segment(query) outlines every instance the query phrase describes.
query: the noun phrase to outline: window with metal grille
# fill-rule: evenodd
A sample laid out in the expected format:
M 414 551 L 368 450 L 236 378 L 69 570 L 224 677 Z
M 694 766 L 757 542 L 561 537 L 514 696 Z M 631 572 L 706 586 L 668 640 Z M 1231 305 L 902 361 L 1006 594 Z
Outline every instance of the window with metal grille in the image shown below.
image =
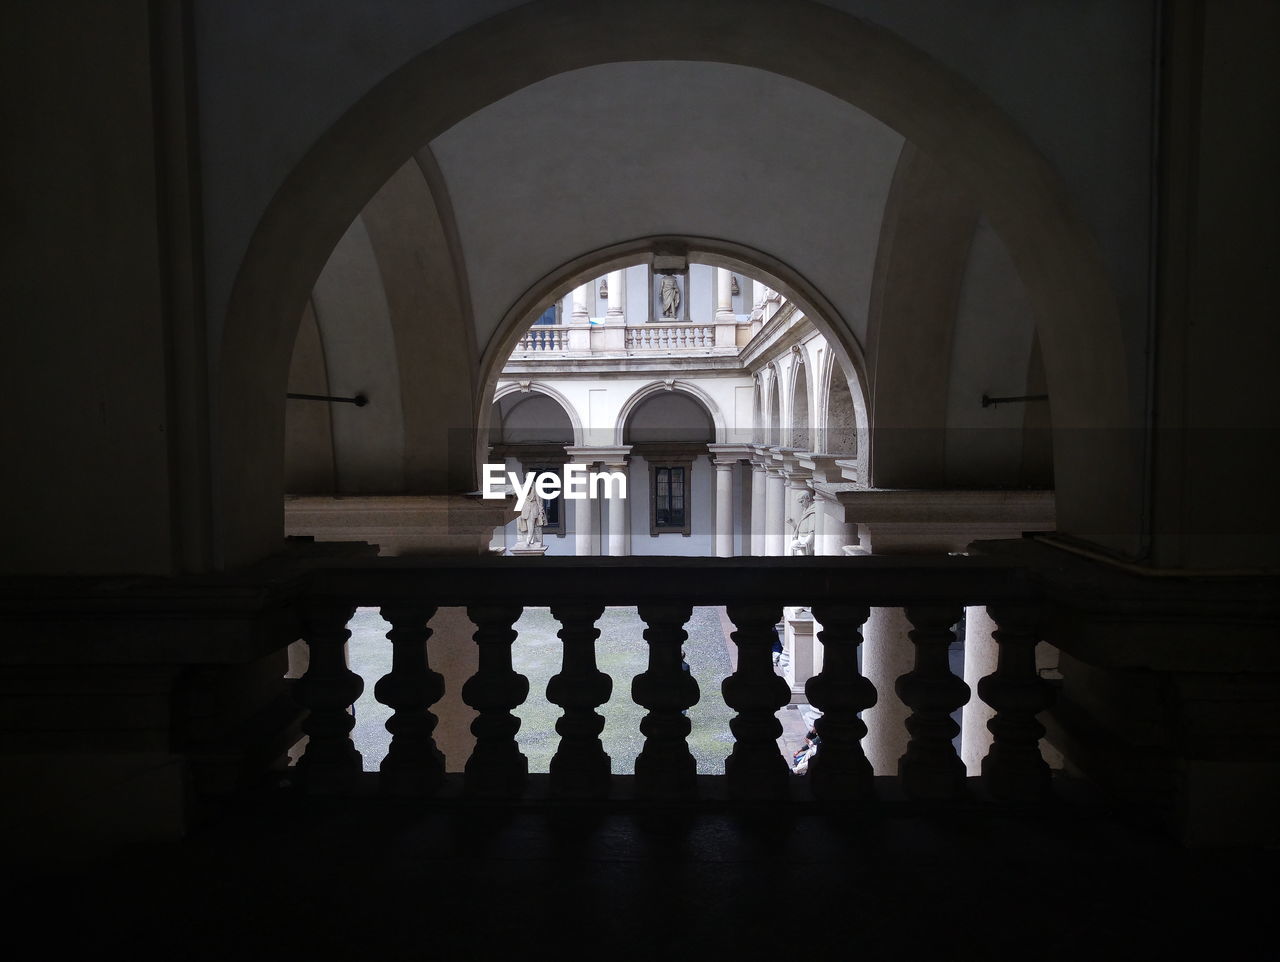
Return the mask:
M 670 533 L 680 533 L 686 535 L 690 534 L 690 496 L 691 462 L 685 461 L 670 463 L 651 463 L 650 468 L 652 489 L 651 494 L 651 534 Z

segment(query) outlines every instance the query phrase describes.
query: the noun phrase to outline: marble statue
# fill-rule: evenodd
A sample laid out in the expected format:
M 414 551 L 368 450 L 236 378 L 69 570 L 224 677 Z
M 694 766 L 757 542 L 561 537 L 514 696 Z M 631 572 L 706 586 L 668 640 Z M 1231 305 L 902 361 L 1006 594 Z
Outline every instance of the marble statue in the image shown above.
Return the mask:
M 681 295 L 675 275 L 663 275 L 661 288 L 662 316 L 677 319 L 681 302 Z
M 516 548 L 529 548 L 544 547 L 542 532 L 547 520 L 545 509 L 541 498 L 531 495 L 527 500 L 516 522 L 518 536 Z
M 807 490 L 799 496 L 799 505 L 802 512 L 801 518 L 797 521 L 788 518 L 787 523 L 792 527 L 793 537 L 789 546 L 789 554 L 795 556 L 810 556 L 814 554 L 815 527 L 814 496 L 812 491 Z

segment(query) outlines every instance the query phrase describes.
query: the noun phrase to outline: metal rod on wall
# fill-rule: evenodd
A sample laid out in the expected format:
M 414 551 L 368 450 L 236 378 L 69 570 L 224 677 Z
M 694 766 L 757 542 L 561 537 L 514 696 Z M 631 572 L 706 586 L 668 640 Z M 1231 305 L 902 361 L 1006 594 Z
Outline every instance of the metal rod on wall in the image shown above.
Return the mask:
M 993 397 L 983 394 L 981 399 L 982 407 L 994 406 L 1003 403 L 1029 402 L 1036 401 L 1045 401 L 1049 400 L 1049 395 L 1045 394 L 1001 397 Z
M 291 399 L 313 400 L 317 401 L 351 403 L 358 407 L 362 407 L 368 404 L 368 398 L 362 394 L 358 394 L 353 397 L 343 397 L 297 393 L 287 393 L 286 398 Z

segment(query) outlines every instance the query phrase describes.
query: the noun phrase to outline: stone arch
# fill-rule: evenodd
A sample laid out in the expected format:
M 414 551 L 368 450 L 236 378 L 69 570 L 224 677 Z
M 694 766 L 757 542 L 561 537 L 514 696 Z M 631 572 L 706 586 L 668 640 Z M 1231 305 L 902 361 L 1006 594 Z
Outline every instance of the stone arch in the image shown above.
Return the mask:
M 853 382 L 861 387 L 866 381 L 863 350 L 836 308 L 803 274 L 790 265 L 753 248 L 729 241 L 691 236 L 665 236 L 632 239 L 573 259 L 534 285 L 508 310 L 483 354 L 478 382 L 481 402 L 501 377 L 501 370 L 531 322 L 548 304 L 558 301 L 590 277 L 642 263 L 651 263 L 656 252 L 677 253 L 692 262 L 727 268 L 763 281 L 795 304 L 831 344 Z
M 766 430 L 766 443 L 773 446 L 782 444 L 781 432 L 783 417 L 781 406 L 782 381 L 779 369 L 776 362 L 771 362 L 766 368 L 769 373 L 768 380 L 767 398 L 768 412 Z
M 823 363 L 821 372 L 815 384 L 815 398 L 820 399 L 818 403 L 818 415 L 820 427 L 817 434 L 817 442 L 822 453 L 839 454 L 858 456 L 865 446 L 859 442 L 866 423 L 859 417 L 854 394 L 849 388 L 848 382 L 834 357 L 828 356 Z
M 788 445 L 799 450 L 812 450 L 812 407 L 810 393 L 807 361 L 803 350 L 797 346 L 792 353 L 789 427 L 790 431 Z
M 573 444 L 579 446 L 584 445 L 584 431 L 581 417 L 574 404 L 562 393 L 550 386 L 539 382 L 515 382 L 502 386 L 495 392 L 491 403 L 496 404 L 503 399 L 519 393 L 531 393 L 543 395 L 556 402 L 568 417 L 573 433 Z
M 888 31 L 810 0 L 655 0 L 642 6 L 618 0 L 536 0 L 471 27 L 419 55 L 377 84 L 318 139 L 285 180 L 258 222 L 232 287 L 217 364 L 213 431 L 215 564 L 236 564 L 259 558 L 276 547 L 282 520 L 284 390 L 295 332 L 312 284 L 341 234 L 375 192 L 416 149 L 469 114 L 545 77 L 591 65 L 628 60 L 688 60 L 769 66 L 775 72 L 849 102 L 904 135 L 970 191 L 1008 246 L 1036 308 L 1046 371 L 1055 399 L 1055 430 L 1083 439 L 1059 465 L 1059 515 L 1075 533 L 1114 543 L 1135 515 L 1136 463 L 1124 430 L 1133 426 L 1116 298 L 1092 236 L 1075 211 L 1069 189 L 1027 137 L 989 99 L 948 69 Z
M 512 306 L 499 325 L 483 356 L 478 409 L 486 419 L 489 408 L 483 402 L 485 392 L 498 382 L 505 363 L 534 318 L 550 303 L 555 303 L 590 278 L 640 263 L 651 263 L 656 252 L 681 254 L 689 261 L 727 268 L 761 281 L 796 305 L 826 339 L 833 362 L 838 363 L 850 385 L 856 387 L 863 417 L 859 430 L 867 430 L 865 416 L 868 406 L 865 395 L 866 366 L 861 345 L 854 339 L 839 312 L 813 284 L 792 266 L 758 250 L 732 242 L 699 237 L 664 236 L 634 239 L 577 257 L 538 282 Z M 767 384 L 760 388 L 760 404 L 767 405 L 772 397 L 787 403 L 776 367 Z M 772 431 L 772 442 L 765 421 L 757 422 L 765 428 L 764 443 L 780 444 L 781 419 Z M 485 437 L 488 420 L 482 420 L 477 436 Z M 759 412 L 763 418 L 768 408 L 762 407 Z M 483 451 L 476 456 L 483 461 Z
M 622 446 L 627 422 L 643 402 L 664 391 L 673 391 L 689 397 L 703 407 L 710 418 L 714 429 L 716 442 L 723 443 L 728 436 L 727 423 L 719 407 L 712 397 L 694 383 L 677 379 L 652 382 L 634 391 L 621 406 L 614 428 L 613 444 Z
M 762 401 L 762 379 L 760 373 L 756 372 L 753 377 L 752 441 L 756 443 L 764 443 L 764 431 Z

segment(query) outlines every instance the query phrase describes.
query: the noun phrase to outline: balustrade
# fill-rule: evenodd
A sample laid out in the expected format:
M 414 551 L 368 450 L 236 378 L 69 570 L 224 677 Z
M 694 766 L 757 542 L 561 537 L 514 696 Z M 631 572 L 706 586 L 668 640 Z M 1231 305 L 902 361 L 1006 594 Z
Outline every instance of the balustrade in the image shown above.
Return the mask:
M 568 350 L 568 328 L 564 326 L 540 325 L 531 328 L 522 336 L 516 347 L 515 352 L 537 353 L 542 352 L 560 352 Z
M 381 559 L 311 572 L 299 614 L 311 664 L 294 691 L 309 713 L 303 727 L 310 740 L 299 762 L 299 781 L 309 792 L 348 792 L 361 781 L 361 756 L 352 743 L 350 707 L 363 685 L 344 662 L 345 625 L 357 606 L 378 603 L 391 626 L 392 668 L 375 686 L 376 697 L 394 711 L 386 726 L 394 737 L 377 777 L 384 792 L 428 796 L 450 781 L 432 734 L 438 721 L 430 709 L 444 695 L 444 681 L 428 665 L 429 620 L 438 606 L 464 606 L 474 624 L 479 668 L 461 687 L 462 700 L 479 713 L 471 727 L 477 741 L 463 768 L 462 789 L 467 795 L 513 798 L 525 793 L 529 765 L 516 740 L 521 721 L 512 713 L 529 696 L 529 682 L 513 668 L 514 625 L 527 604 L 547 605 L 561 625 L 562 663 L 546 689 L 546 700 L 562 709 L 547 786 L 555 798 L 603 798 L 619 787 L 640 800 L 691 799 L 700 793 L 687 710 L 699 701 L 699 684 L 681 663 L 693 605 L 725 604 L 738 656 L 735 670 L 721 683 L 734 742 L 725 759 L 724 790 L 732 800 L 779 800 L 795 794 L 825 801 L 864 801 L 881 795 L 861 741 L 869 732 L 861 714 L 885 697 L 859 669 L 858 652 L 870 607 L 903 607 L 912 627 L 898 643 L 914 647 L 914 667 L 895 682 L 895 690 L 911 713 L 905 724 L 910 737 L 896 776 L 901 791 L 909 798 L 948 799 L 965 794 L 969 782 L 953 743 L 959 729 L 952 716 L 972 694 L 948 666 L 947 651 L 965 604 L 985 604 L 997 624 L 998 668 L 979 683 L 977 694 L 994 709 L 992 748 L 982 764 L 982 783 L 996 800 L 1032 801 L 1050 791 L 1050 771 L 1040 755 L 1041 726 L 1035 716 L 1050 704 L 1050 691 L 1035 670 L 1040 612 L 1036 595 L 1019 571 L 980 559 L 951 557 L 871 558 L 705 559 L 696 566 L 664 559 L 609 558 L 440 560 Z M 638 725 L 644 740 L 631 781 L 614 778 L 600 737 L 606 721 L 597 710 L 609 700 L 615 682 L 596 665 L 597 622 L 607 605 L 635 605 L 646 626 L 647 668 L 631 680 L 631 699 L 648 711 Z M 774 670 L 770 653 L 783 605 L 808 604 L 821 628 L 824 667 L 804 687 L 810 702 L 822 712 L 814 726 L 822 742 L 805 779 L 794 778 L 779 747 L 779 710 L 789 701 L 790 687 Z
M 1035 716 L 1053 703 L 1053 691 L 1038 675 L 1035 662 L 1035 650 L 1039 637 L 1036 631 L 1038 616 L 1037 609 L 1024 606 L 1000 607 L 989 613 L 998 626 L 993 636 L 998 646 L 996 671 L 978 681 L 978 695 L 997 712 L 987 725 L 993 736 L 993 745 L 982 763 L 983 780 L 994 797 L 1012 801 L 1033 800 L 1047 794 L 1050 786 L 1050 771 L 1040 752 L 1039 742 L 1045 731 Z
M 602 605 L 590 606 L 569 605 L 552 607 L 552 615 L 564 625 L 558 634 L 564 644 L 562 670 L 548 681 L 547 699 L 565 710 L 555 727 L 562 740 L 550 764 L 551 794 L 570 797 L 599 797 L 607 794 L 610 780 L 610 758 L 604 751 L 599 737 L 606 720 L 594 710 L 608 700 L 612 690 L 612 679 L 596 667 L 594 644 L 600 633 L 594 626 L 605 609 Z
M 711 325 L 684 323 L 680 324 L 647 324 L 626 327 L 624 335 L 625 350 L 634 352 L 659 351 L 672 352 L 706 350 L 715 347 L 715 328 Z M 562 325 L 539 325 L 531 328 L 522 335 L 512 354 L 564 353 L 569 351 L 570 326 Z
M 675 351 L 705 349 L 715 346 L 715 331 L 713 326 L 693 324 L 681 325 L 643 325 L 627 328 L 625 338 L 626 349 L 632 351 Z
M 638 795 L 642 797 L 689 797 L 696 792 L 696 762 L 686 742 L 692 725 L 684 713 L 699 701 L 699 687 L 691 673 L 683 668 L 682 643 L 688 638 L 683 626 L 692 615 L 692 605 L 643 605 L 637 611 L 647 626 L 644 636 L 649 648 L 648 669 L 632 680 L 632 700 L 649 710 L 639 725 L 646 742 L 635 764 Z
M 813 618 L 824 626 L 817 636 L 823 647 L 823 669 L 806 683 L 805 692 L 811 704 L 824 713 L 815 721 L 815 730 L 821 741 L 821 749 L 809 764 L 809 776 L 815 797 L 826 799 L 857 799 L 869 796 L 872 790 L 872 767 L 860 744 L 868 729 L 859 716 L 861 712 L 876 705 L 877 695 L 874 685 L 857 670 L 857 648 L 862 642 L 861 627 L 871 614 L 868 607 L 834 604 L 816 607 Z
M 775 627 L 782 617 L 782 606 L 760 605 L 729 606 L 728 616 L 739 627 L 731 636 L 738 649 L 738 670 L 725 679 L 722 686 L 725 702 L 739 714 L 729 722 L 736 741 L 726 763 L 726 776 L 732 797 L 770 799 L 786 796 L 790 771 L 777 746 L 777 738 L 784 733 L 775 713 L 790 701 L 790 687 L 773 669 L 771 651 L 776 636 Z
M 387 636 L 393 645 L 392 670 L 376 683 L 374 691 L 377 700 L 393 709 L 393 715 L 385 724 L 392 737 L 388 752 L 381 765 L 381 788 L 390 794 L 407 795 L 429 794 L 438 788 L 444 777 L 445 762 L 432 737 L 438 719 L 428 708 L 444 695 L 444 680 L 440 674 L 429 669 L 427 655 L 427 639 L 433 634 L 426 624 L 437 609 L 425 605 L 406 604 L 383 606 L 380 614 L 393 626 Z
M 475 747 L 465 767 L 465 786 L 469 794 L 499 796 L 520 794 L 528 773 L 527 758 L 521 753 L 515 738 L 522 722 L 511 711 L 524 702 L 529 692 L 528 679 L 513 670 L 511 648 L 517 636 L 512 626 L 523 610 L 515 605 L 480 605 L 468 607 L 467 614 L 478 628 L 473 637 L 479 648 L 478 672 L 462 686 L 463 701 L 479 713 L 470 729 L 476 738 Z
M 314 602 L 305 606 L 302 615 L 302 636 L 308 647 L 309 657 L 308 670 L 294 685 L 295 699 L 310 712 L 301 726 L 309 741 L 297 765 L 305 787 L 313 793 L 341 792 L 351 788 L 361 773 L 362 758 L 349 737 L 355 721 L 348 709 L 363 691 L 364 681 L 346 666 L 344 646 L 351 633 L 345 626 L 355 612 L 355 605 Z

